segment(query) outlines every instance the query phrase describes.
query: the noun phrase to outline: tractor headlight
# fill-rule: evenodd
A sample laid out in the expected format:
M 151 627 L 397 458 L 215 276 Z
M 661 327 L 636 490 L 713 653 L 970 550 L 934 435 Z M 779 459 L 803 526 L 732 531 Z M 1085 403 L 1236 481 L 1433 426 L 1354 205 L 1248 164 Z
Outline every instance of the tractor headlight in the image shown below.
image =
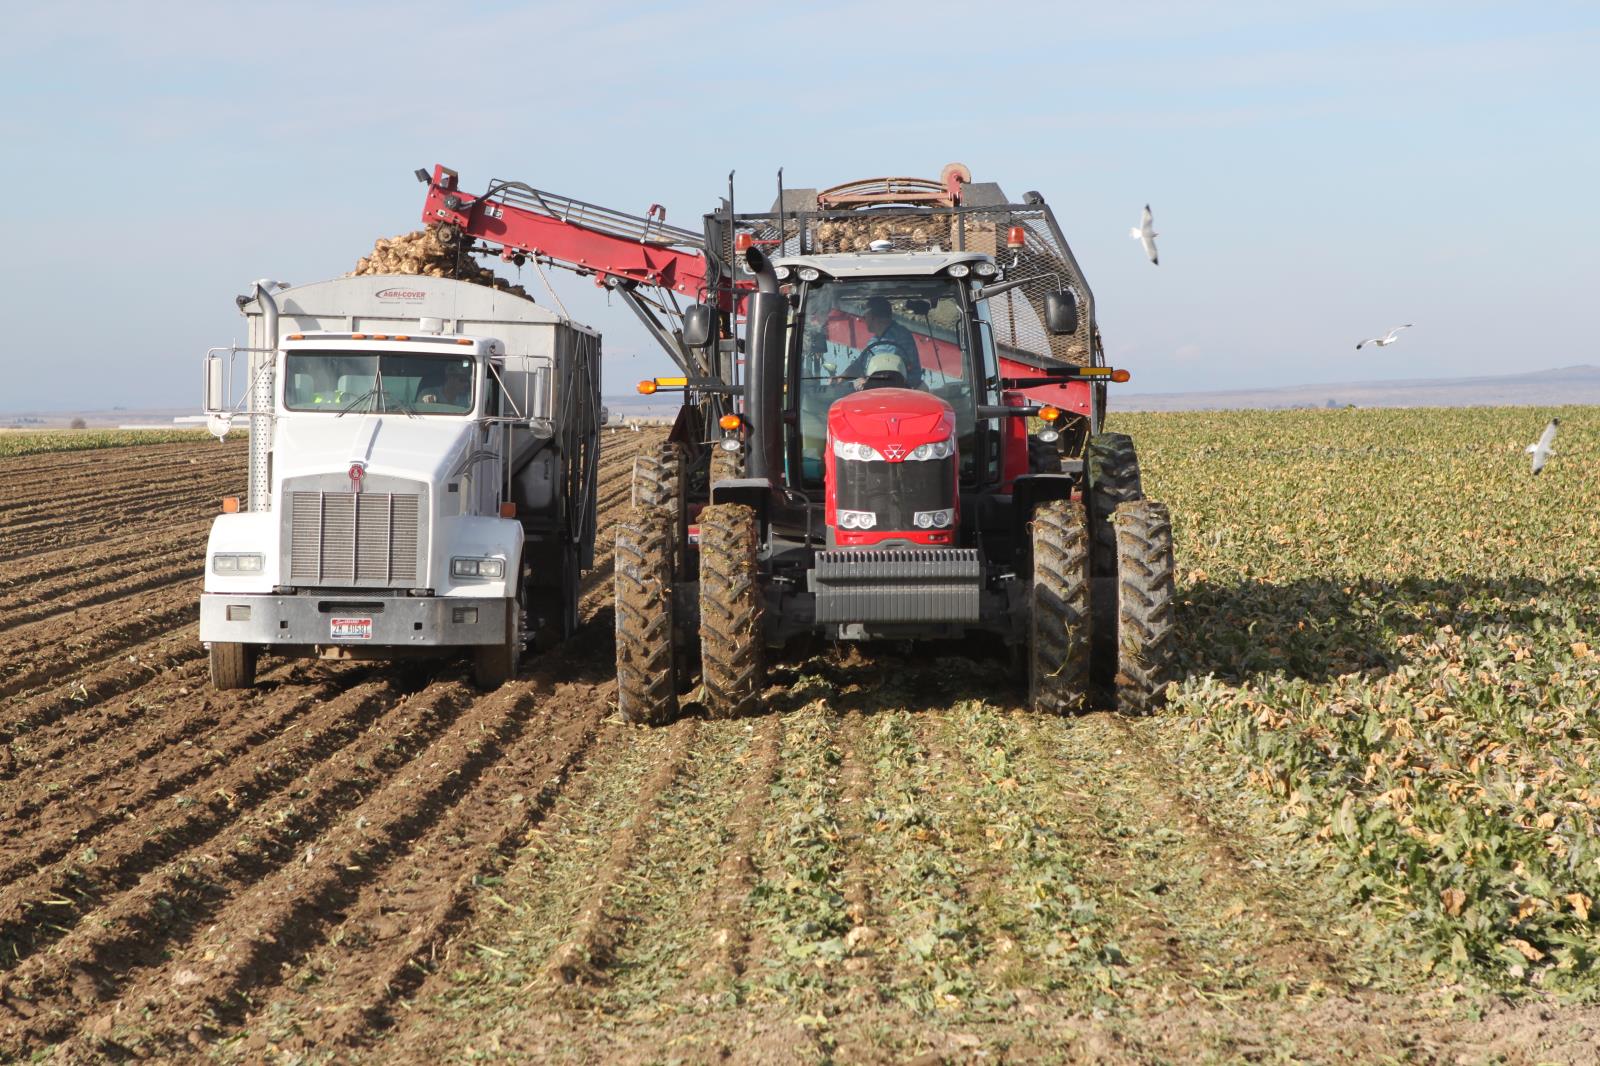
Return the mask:
M 821 273 L 817 268 L 809 266 L 798 267 L 797 274 L 800 280 L 808 282 L 819 280 Z
M 257 553 L 218 553 L 212 557 L 212 569 L 214 573 L 222 574 L 247 573 L 261 573 L 264 566 L 264 555 Z
M 853 529 L 868 530 L 875 527 L 877 515 L 873 512 L 848 510 L 841 509 L 837 512 L 839 527 L 846 529 Z
M 864 461 L 884 461 L 884 456 L 869 445 L 858 443 L 846 442 L 835 439 L 833 446 L 833 451 L 836 457 L 847 460 Z
M 916 526 L 922 529 L 941 529 L 949 527 L 953 522 L 955 512 L 951 509 L 942 509 L 938 510 L 914 512 L 913 519 Z
M 907 459 L 921 461 L 947 459 L 955 453 L 955 442 L 953 437 L 941 441 L 926 443 L 918 446 L 907 455 Z
M 504 576 L 504 561 L 497 558 L 462 558 L 458 557 L 451 560 L 451 576 L 459 578 L 474 578 L 497 579 Z
M 957 263 L 947 267 L 946 272 L 949 276 L 958 278 L 967 276 L 971 269 L 967 263 Z
M 974 275 L 980 278 L 987 278 L 994 277 L 997 273 L 997 267 L 995 263 L 988 261 L 980 261 L 973 264 L 972 268 Z

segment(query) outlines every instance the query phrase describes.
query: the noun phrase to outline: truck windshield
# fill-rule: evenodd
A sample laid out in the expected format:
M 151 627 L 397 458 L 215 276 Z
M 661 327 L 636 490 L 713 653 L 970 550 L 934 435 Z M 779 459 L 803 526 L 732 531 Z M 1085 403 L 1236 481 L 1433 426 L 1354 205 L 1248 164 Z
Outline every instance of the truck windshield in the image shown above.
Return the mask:
M 932 393 L 950 402 L 956 413 L 964 478 L 973 455 L 972 438 L 976 408 L 959 280 L 946 277 L 909 278 L 899 277 L 815 282 L 806 288 L 799 325 L 798 400 L 803 481 L 821 483 L 828 409 L 835 400 L 868 383 L 899 385 Z
M 461 416 L 473 411 L 474 360 L 456 355 L 381 352 L 371 354 L 346 352 L 298 351 L 287 354 L 283 400 L 287 410 L 335 413 L 396 411 L 409 414 Z

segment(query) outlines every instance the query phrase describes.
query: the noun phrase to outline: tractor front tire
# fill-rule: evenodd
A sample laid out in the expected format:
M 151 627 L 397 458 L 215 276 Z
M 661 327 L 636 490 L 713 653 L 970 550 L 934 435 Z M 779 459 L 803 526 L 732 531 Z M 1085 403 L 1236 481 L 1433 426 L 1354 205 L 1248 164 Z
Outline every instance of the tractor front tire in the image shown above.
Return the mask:
M 674 650 L 674 558 L 676 515 L 669 505 L 635 509 L 618 525 L 614 570 L 616 663 L 619 711 L 626 722 L 665 725 L 676 718 L 678 711 L 677 684 Z
M 1041 506 L 1035 513 L 1032 525 L 1032 567 L 1029 597 L 1029 701 L 1034 710 L 1053 713 L 1078 711 L 1085 707 L 1090 684 L 1089 541 L 1080 502 L 1060 499 Z
M 763 615 L 763 597 L 757 558 L 759 531 L 754 509 L 737 503 L 708 506 L 699 514 L 700 542 L 700 632 L 702 680 L 707 708 L 714 717 L 729 718 L 756 710 L 765 678 Z
M 1174 561 L 1170 514 L 1165 504 L 1143 499 L 1119 505 L 1112 519 L 1117 548 L 1116 609 L 1117 668 L 1115 682 L 1117 707 L 1122 713 L 1136 715 L 1152 714 L 1162 703 L 1175 656 Z
M 249 689 L 254 685 L 257 662 L 258 648 L 253 644 L 213 641 L 209 650 L 209 669 L 213 687 L 219 690 Z

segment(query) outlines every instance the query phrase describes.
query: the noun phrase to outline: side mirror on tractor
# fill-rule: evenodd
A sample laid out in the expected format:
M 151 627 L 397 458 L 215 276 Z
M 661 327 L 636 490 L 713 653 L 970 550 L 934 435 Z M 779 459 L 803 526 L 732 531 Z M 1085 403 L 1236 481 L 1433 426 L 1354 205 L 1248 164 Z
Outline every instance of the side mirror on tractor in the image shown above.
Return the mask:
M 1056 335 L 1074 334 L 1077 330 L 1079 321 L 1077 304 L 1074 294 L 1068 290 L 1063 289 L 1045 293 L 1045 308 L 1046 326 L 1050 333 Z
M 691 306 L 684 312 L 683 323 L 683 343 L 690 348 L 699 349 L 709 346 L 715 338 L 716 328 L 715 318 L 712 308 L 704 304 L 697 303 Z

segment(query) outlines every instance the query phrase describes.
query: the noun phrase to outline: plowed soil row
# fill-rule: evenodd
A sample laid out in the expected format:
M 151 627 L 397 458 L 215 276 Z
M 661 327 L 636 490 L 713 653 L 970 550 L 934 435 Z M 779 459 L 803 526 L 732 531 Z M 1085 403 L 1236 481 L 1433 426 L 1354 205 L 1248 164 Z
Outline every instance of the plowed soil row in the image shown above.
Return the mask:
M 471 689 L 464 662 L 334 664 L 266 659 L 255 690 L 212 692 L 195 631 L 199 560 L 214 499 L 242 483 L 242 452 L 213 477 L 216 446 L 171 446 L 0 462 L 0 531 L 14 514 L 41 544 L 51 500 L 31 483 L 54 476 L 66 495 L 51 551 L 0 562 L 0 1061 L 52 1051 L 58 1061 L 199 1060 L 228 1062 L 1109 1061 L 1584 1061 L 1598 1029 L 1586 1013 L 1543 1028 L 1535 1008 L 1503 1006 L 1431 984 L 1425 974 L 1381 973 L 1354 947 L 1315 881 L 1264 853 L 1185 784 L 1189 768 L 1159 758 L 1161 721 L 1028 714 L 1003 658 L 968 646 L 834 647 L 776 658 L 759 715 L 636 729 L 616 719 L 611 640 L 611 527 L 627 505 L 631 457 L 659 434 L 607 434 L 601 469 L 601 527 L 578 639 L 531 656 L 518 679 L 490 694 Z M 69 541 L 104 548 L 79 565 Z

